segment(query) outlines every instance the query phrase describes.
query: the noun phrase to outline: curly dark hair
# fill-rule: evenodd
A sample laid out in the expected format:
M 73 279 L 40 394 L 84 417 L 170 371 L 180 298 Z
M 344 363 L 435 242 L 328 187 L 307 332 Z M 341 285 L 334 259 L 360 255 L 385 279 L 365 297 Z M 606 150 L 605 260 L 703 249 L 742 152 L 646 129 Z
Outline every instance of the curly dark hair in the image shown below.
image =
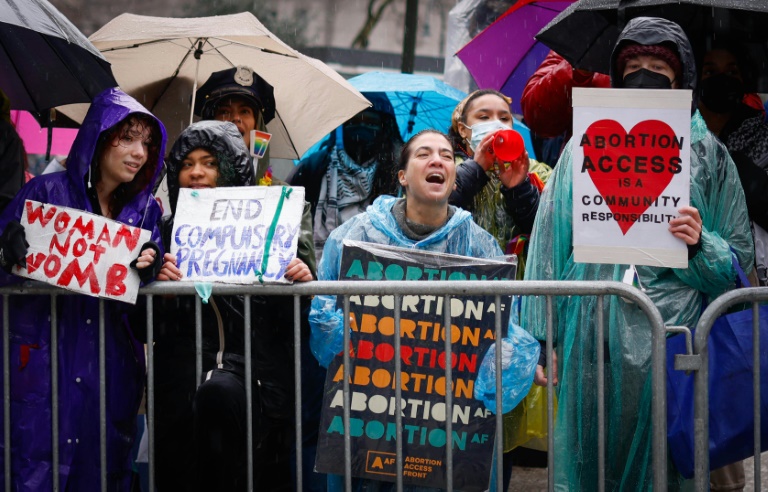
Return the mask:
M 100 134 L 91 165 L 91 183 L 95 185 L 101 181 L 101 170 L 100 163 L 107 149 L 107 144 L 115 147 L 120 145 L 120 140 L 124 137 L 140 137 L 146 129 L 150 131 L 147 160 L 136 175 L 133 180 L 127 183 L 122 183 L 115 189 L 110 197 L 108 213 L 114 218 L 118 216 L 125 205 L 144 189 L 151 184 L 160 159 L 160 151 L 162 136 L 159 125 L 153 117 L 140 113 L 132 113 L 122 120 Z

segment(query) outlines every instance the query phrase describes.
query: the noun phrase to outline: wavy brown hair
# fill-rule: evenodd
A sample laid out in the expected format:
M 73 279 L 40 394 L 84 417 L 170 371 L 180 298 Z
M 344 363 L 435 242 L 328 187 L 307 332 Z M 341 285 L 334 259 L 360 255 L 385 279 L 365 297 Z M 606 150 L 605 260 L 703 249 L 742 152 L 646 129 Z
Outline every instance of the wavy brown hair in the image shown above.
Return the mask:
M 120 184 L 113 192 L 109 200 L 109 213 L 114 218 L 118 216 L 125 205 L 151 184 L 160 159 L 160 148 L 162 140 L 162 136 L 159 125 L 153 117 L 140 113 L 132 113 L 120 122 L 101 133 L 91 165 L 91 183 L 95 185 L 101 181 L 101 172 L 100 163 L 109 145 L 115 147 L 120 145 L 120 140 L 124 137 L 141 137 L 146 129 L 150 130 L 149 136 L 147 160 L 131 182 Z

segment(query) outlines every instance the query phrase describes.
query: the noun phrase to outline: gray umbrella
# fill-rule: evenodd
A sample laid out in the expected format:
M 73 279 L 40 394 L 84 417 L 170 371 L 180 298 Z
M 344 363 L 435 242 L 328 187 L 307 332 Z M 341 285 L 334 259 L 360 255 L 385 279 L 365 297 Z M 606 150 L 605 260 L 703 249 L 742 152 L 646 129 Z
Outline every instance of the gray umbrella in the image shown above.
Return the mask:
M 74 25 L 46 0 L 0 0 L 0 87 L 11 101 L 11 107 L 39 113 L 59 105 L 88 102 L 104 89 L 118 85 L 111 73 L 110 65 L 100 53 Z
M 687 34 L 694 49 L 698 51 L 706 48 L 706 44 L 723 36 L 737 37 L 749 53 L 749 58 L 757 60 L 754 90 L 763 91 L 768 90 L 768 13 L 768 0 L 580 0 L 566 9 L 556 17 L 535 36 L 537 40 L 545 44 L 562 56 L 577 68 L 608 74 L 609 70 L 610 55 L 621 31 L 628 20 L 640 16 L 652 16 L 666 18 L 679 24 Z

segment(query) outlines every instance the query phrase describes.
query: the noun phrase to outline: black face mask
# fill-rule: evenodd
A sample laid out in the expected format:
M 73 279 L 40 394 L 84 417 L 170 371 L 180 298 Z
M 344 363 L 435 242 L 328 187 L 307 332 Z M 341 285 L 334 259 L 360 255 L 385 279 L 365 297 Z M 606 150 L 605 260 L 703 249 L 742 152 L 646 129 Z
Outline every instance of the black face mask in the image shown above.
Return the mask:
M 666 75 L 655 72 L 642 68 L 625 76 L 623 80 L 623 88 L 642 89 L 671 89 L 671 82 Z
M 736 78 L 722 73 L 703 79 L 700 83 L 700 97 L 703 104 L 710 110 L 718 114 L 730 113 L 736 109 L 744 97 L 744 87 L 742 82 Z
M 375 142 L 378 136 L 381 132 L 381 127 L 365 123 L 358 123 L 356 124 L 349 124 L 344 126 L 344 134 L 345 144 L 353 143 L 352 142 L 365 145 Z

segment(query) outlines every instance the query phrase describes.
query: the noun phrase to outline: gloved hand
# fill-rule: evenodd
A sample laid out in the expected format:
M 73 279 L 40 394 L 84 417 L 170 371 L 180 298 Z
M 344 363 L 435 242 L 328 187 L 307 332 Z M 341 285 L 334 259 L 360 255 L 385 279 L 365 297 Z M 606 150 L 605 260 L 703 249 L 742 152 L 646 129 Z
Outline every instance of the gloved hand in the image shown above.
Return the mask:
M 29 244 L 26 240 L 24 227 L 17 221 L 11 221 L 6 226 L 0 238 L 0 266 L 8 273 L 10 273 L 14 265 L 18 265 L 23 268 L 26 266 L 26 255 L 28 250 Z
M 154 241 L 148 241 L 141 246 L 139 256 L 130 263 L 130 267 L 136 270 L 142 283 L 146 284 L 155 279 L 162 268 L 163 264 L 163 255 L 161 254 L 159 246 Z M 141 252 L 149 248 L 154 250 L 155 252 L 153 263 L 144 268 L 138 268 L 137 265 Z

